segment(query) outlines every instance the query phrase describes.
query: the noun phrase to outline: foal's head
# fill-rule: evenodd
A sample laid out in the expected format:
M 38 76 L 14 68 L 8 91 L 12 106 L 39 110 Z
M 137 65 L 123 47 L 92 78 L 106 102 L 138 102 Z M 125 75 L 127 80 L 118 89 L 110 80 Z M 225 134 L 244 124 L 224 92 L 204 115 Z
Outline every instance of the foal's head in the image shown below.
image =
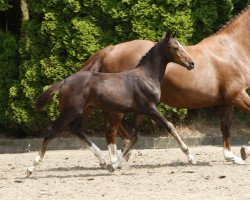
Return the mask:
M 194 63 L 192 58 L 187 52 L 181 44 L 174 38 L 176 34 L 177 33 L 173 34 L 169 32 L 167 32 L 165 38 L 165 39 L 167 43 L 167 47 L 169 51 L 171 58 L 172 56 L 173 62 L 174 62 L 179 64 L 185 67 L 189 70 L 193 69 L 194 67 Z

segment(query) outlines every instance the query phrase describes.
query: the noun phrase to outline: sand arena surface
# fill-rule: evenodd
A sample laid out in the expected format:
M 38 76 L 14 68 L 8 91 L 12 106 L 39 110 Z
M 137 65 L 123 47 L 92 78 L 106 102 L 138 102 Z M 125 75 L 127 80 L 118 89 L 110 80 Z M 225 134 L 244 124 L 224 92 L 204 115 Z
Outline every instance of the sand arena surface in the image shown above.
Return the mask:
M 139 200 L 156 199 L 222 199 L 250 199 L 250 160 L 246 166 L 237 166 L 225 161 L 222 152 L 222 147 L 202 146 L 204 147 L 192 147 L 191 150 L 198 162 L 196 166 L 191 166 L 187 164 L 187 159 L 180 149 L 142 150 L 133 150 L 130 162 L 131 166 L 130 170 L 122 171 L 117 171 L 113 173 L 100 169 L 97 160 L 89 150 L 74 150 L 48 151 L 42 164 L 38 167 L 36 172 L 29 178 L 25 178 L 25 173 L 26 167 L 30 165 L 37 154 L 36 152 L 17 154 L 0 154 L 0 200 L 25 199 L 25 200 L 34 199 L 49 199 L 53 200 L 60 199 L 115 199 Z M 239 147 L 233 148 L 234 152 L 239 153 Z M 108 160 L 108 154 L 105 150 L 106 160 Z

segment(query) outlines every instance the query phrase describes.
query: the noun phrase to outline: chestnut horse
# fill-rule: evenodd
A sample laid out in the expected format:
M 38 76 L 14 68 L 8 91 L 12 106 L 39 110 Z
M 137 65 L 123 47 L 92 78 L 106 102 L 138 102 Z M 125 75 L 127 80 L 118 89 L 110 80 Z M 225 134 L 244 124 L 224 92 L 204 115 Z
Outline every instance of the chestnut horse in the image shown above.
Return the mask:
M 181 108 L 194 109 L 208 107 L 217 105 L 219 109 L 219 114 L 223 139 L 224 158 L 237 164 L 242 164 L 246 163 L 232 152 L 229 139 L 230 135 L 230 129 L 234 107 L 238 108 L 250 114 L 250 98 L 247 93 L 250 88 L 250 39 L 249 35 L 250 29 L 250 6 L 249 6 L 215 34 L 203 40 L 196 45 L 184 47 L 194 59 L 196 67 L 189 73 L 177 64 L 171 63 L 167 67 L 161 88 L 162 90 L 161 102 L 165 103 L 174 107 Z M 132 69 L 136 66 L 140 59 L 154 44 L 154 42 L 145 40 L 136 40 L 127 42 L 104 48 L 93 55 L 86 61 L 81 70 L 88 70 L 105 72 L 110 73 L 125 71 Z M 129 137 L 121 124 L 124 115 L 122 113 L 109 115 L 107 126 L 106 138 L 108 145 L 115 144 L 117 130 L 124 139 Z
M 171 37 L 171 33 L 167 33 L 165 38 L 154 46 L 140 61 L 137 68 L 129 71 L 118 73 L 101 73 L 84 71 L 80 71 L 70 76 L 58 85 L 57 83 L 47 90 L 42 93 L 37 100 L 36 105 L 39 108 L 43 107 L 53 96 L 56 91 L 59 91 L 59 102 L 60 114 L 58 118 L 53 122 L 45 136 L 39 154 L 35 159 L 32 166 L 28 168 L 27 173 L 28 177 L 33 172 L 44 156 L 47 146 L 51 140 L 57 136 L 65 127 L 69 126 L 72 133 L 79 137 L 80 140 L 86 143 L 95 154 L 103 161 L 100 151 L 84 133 L 83 127 L 86 123 L 86 112 L 89 107 L 94 107 L 110 113 L 136 112 L 135 124 L 130 142 L 119 158 L 115 160 L 111 160 L 111 165 L 109 165 L 109 170 L 112 171 L 121 166 L 125 162 L 125 158 L 138 139 L 138 132 L 143 121 L 145 115 L 147 115 L 157 122 L 161 124 L 167 131 L 173 135 L 178 142 L 183 152 L 187 155 L 188 159 L 191 163 L 195 162 L 194 158 L 189 151 L 189 150 L 176 131 L 173 125 L 162 116 L 157 109 L 156 105 L 160 100 L 161 92 L 160 87 L 166 67 L 169 62 L 175 62 L 188 69 L 193 69 L 194 65 L 192 59 L 176 39 Z

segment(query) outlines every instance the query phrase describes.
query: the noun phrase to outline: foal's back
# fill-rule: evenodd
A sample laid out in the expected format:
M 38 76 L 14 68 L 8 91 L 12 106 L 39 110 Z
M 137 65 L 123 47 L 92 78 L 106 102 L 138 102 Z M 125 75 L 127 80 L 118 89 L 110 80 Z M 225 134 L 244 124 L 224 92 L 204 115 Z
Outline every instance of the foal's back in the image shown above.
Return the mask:
M 145 105 L 149 100 L 156 102 L 160 100 L 159 90 L 155 87 L 150 78 L 145 76 L 140 69 L 137 68 L 132 70 L 124 72 L 118 73 L 105 73 L 85 71 L 80 71 L 74 74 L 65 80 L 65 82 L 60 91 L 60 98 L 63 99 L 67 98 L 74 97 L 79 104 L 84 104 L 83 109 L 89 106 L 95 107 L 107 112 L 126 112 L 136 110 L 140 107 L 140 102 L 136 101 L 139 99 L 143 100 Z

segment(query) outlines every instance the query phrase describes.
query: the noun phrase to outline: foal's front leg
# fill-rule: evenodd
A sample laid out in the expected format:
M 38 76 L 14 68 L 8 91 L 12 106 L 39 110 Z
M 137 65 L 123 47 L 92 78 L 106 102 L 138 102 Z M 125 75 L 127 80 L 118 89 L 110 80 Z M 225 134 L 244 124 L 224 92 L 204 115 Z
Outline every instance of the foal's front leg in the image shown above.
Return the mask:
M 192 164 L 196 164 L 195 158 L 193 156 L 190 152 L 186 144 L 184 143 L 179 135 L 176 130 L 172 123 L 171 123 L 164 118 L 157 109 L 156 106 L 152 106 L 152 109 L 151 107 L 148 115 L 154 120 L 160 124 L 173 136 L 180 146 L 182 151 L 183 151 L 188 158 L 189 163 Z
M 86 120 L 86 118 L 82 116 L 76 119 L 72 122 L 71 121 L 70 128 L 72 133 L 78 136 L 80 140 L 84 143 L 85 143 L 98 159 L 99 161 L 99 165 L 100 165 L 102 169 L 106 169 L 106 162 L 104 158 L 101 150 L 84 134 L 84 127 Z

